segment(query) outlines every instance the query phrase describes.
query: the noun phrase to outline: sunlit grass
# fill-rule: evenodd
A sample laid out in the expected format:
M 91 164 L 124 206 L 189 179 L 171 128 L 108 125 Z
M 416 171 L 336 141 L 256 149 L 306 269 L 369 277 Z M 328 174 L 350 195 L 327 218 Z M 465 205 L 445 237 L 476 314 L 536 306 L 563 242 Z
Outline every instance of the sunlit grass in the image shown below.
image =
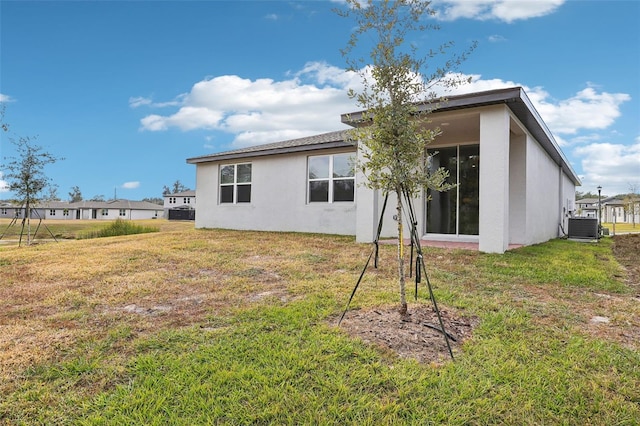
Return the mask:
M 426 264 L 441 308 L 454 308 L 478 318 L 479 325 L 453 361 L 438 367 L 404 359 L 347 336 L 334 320 L 341 312 L 372 247 L 355 243 L 353 238 L 304 234 L 194 230 L 192 223 L 173 224 L 159 221 L 161 232 L 0 249 L 0 423 L 17 424 L 461 424 L 636 424 L 640 423 L 640 359 L 637 344 L 630 347 L 623 335 L 638 325 L 640 306 L 623 280 L 624 273 L 611 254 L 612 240 L 589 244 L 558 240 L 497 255 L 426 248 Z M 382 246 L 380 270 L 368 270 L 353 302 L 352 308 L 398 303 L 393 246 Z M 607 315 L 616 329 L 590 325 L 592 315 Z M 419 303 L 429 303 L 422 284 Z
M 633 224 L 631 223 L 619 223 L 603 222 L 602 225 L 604 228 L 608 228 L 610 234 L 627 233 L 640 233 L 640 223 Z

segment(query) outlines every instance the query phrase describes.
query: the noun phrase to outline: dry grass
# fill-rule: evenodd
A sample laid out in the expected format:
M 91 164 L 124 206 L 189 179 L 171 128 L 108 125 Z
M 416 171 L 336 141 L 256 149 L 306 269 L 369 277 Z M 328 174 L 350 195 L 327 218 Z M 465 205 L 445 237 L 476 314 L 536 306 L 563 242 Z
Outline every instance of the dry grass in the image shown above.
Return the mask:
M 162 232 L 91 240 L 69 240 L 26 247 L 0 247 L 0 395 L 16 395 L 10 408 L 13 415 L 34 419 L 30 385 L 39 386 L 41 378 L 29 379 L 31 372 L 73 365 L 80 370 L 99 362 L 100 372 L 78 384 L 69 379 L 63 397 L 50 392 L 37 397 L 39 407 L 60 404 L 60 410 L 68 410 L 78 401 L 87 401 L 127 381 L 130 362 L 142 345 L 183 329 L 224 330 L 228 319 L 249 307 L 288 305 L 309 295 L 326 300 L 333 319 L 346 301 L 372 247 L 353 243 L 353 238 L 302 234 L 194 230 L 191 222 L 149 221 Z M 632 266 L 638 264 L 637 251 L 624 249 L 626 271 L 611 256 L 614 239 L 608 239 L 594 247 L 561 240 L 499 256 L 459 250 L 428 249 L 427 265 L 441 308 L 480 319 L 483 336 L 466 347 L 469 364 L 463 356 L 457 367 L 481 376 L 496 362 L 486 360 L 488 353 L 514 336 L 523 337 L 495 358 L 500 362 L 519 347 L 528 357 L 523 369 L 533 361 L 551 369 L 545 377 L 557 377 L 556 358 L 544 361 L 571 339 L 621 344 L 634 355 L 640 348 L 640 287 Z M 351 308 L 369 308 L 398 303 L 393 264 L 395 246 L 382 246 L 381 270 L 370 268 Z M 626 378 L 616 381 L 617 373 L 601 363 L 592 370 L 612 381 L 611 393 L 628 382 Z M 475 393 L 484 382 L 463 377 L 452 385 L 453 390 L 473 385 Z M 596 316 L 609 318 L 608 324 L 590 321 Z M 542 349 L 545 356 L 530 354 L 534 346 Z M 523 399 L 529 398 L 526 385 L 519 389 Z M 470 397 L 470 413 L 478 400 Z M 568 366 L 565 373 L 570 377 L 575 367 Z M 637 383 L 638 377 L 629 377 L 629 384 Z M 542 390 L 539 403 L 547 399 Z M 478 362 L 488 362 L 475 371 Z
M 0 379 L 0 393 L 7 392 L 17 373 L 25 368 L 64 357 L 80 341 L 105 339 L 114 329 L 128 328 L 137 337 L 167 329 L 207 322 L 210 317 L 228 314 L 237 309 L 275 298 L 285 300 L 302 296 L 320 281 L 329 291 L 346 293 L 354 275 L 354 265 L 359 265 L 369 247 L 343 243 L 351 238 L 299 237 L 294 234 L 244 233 L 220 231 L 194 230 L 191 222 L 152 221 L 161 224 L 162 232 L 149 234 L 43 244 L 29 247 L 0 248 Z

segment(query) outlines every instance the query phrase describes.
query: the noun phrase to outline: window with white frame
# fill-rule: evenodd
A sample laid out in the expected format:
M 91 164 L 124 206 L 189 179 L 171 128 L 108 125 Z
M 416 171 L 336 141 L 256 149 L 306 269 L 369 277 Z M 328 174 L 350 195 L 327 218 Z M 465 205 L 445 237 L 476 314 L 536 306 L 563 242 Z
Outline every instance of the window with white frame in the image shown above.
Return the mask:
M 338 154 L 308 157 L 308 202 L 353 202 L 355 191 L 355 179 L 353 153 Z
M 102 209 L 101 213 L 103 217 L 104 216 L 108 216 L 108 209 Z
M 124 216 L 122 217 L 126 216 L 126 209 L 119 209 L 119 216 Z
M 243 163 L 241 164 L 233 164 L 220 166 L 220 192 L 219 199 L 220 203 L 249 203 L 251 199 L 252 163 Z
M 51 216 L 55 216 L 56 214 L 56 210 L 54 209 L 50 209 L 49 211 L 49 215 Z

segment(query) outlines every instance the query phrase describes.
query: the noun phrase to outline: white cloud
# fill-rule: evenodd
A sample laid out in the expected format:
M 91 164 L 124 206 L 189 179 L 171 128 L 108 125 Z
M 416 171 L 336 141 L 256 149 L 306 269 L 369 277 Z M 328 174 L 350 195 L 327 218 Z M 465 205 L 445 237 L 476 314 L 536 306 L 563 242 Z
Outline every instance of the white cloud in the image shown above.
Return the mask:
M 581 159 L 582 168 L 585 172 L 582 177 L 584 191 L 593 191 L 600 184 L 603 188 L 603 193 L 609 195 L 615 195 L 629 192 L 629 186 L 633 184 L 637 186 L 640 185 L 640 138 L 636 138 L 635 144 L 627 145 L 608 143 L 596 143 L 575 148 L 572 153 Z
M 534 106 L 552 132 L 559 135 L 573 135 L 582 130 L 600 130 L 611 126 L 621 114 L 620 110 L 621 104 L 632 99 L 627 93 L 616 93 L 600 92 L 594 87 L 590 85 L 567 99 L 559 100 L 552 98 L 550 94 L 541 87 L 530 87 L 516 82 L 497 79 L 482 80 L 481 75 L 470 75 L 458 74 L 462 77 L 471 77 L 471 83 L 459 86 L 448 94 L 459 94 L 519 86 L 523 87 Z
M 7 192 L 9 192 L 9 186 L 8 182 L 2 179 L 3 175 L 1 171 L 0 174 L 0 193 Z
M 181 94 L 171 101 L 163 102 L 153 102 L 152 98 L 139 96 L 137 97 L 129 97 L 129 106 L 132 108 L 137 108 L 143 106 L 157 107 L 178 106 L 181 104 L 185 94 Z
M 140 97 L 130 97 L 129 100 L 129 105 L 131 108 L 135 108 L 146 105 L 151 105 L 152 102 L 150 98 Z
M 611 125 L 620 115 L 620 105 L 631 99 L 628 94 L 618 93 L 597 92 L 593 87 L 587 87 L 570 98 L 554 103 L 547 102 L 547 94 L 543 97 L 539 98 L 536 107 L 547 124 L 557 133 L 574 134 L 581 129 L 604 129 Z
M 507 39 L 503 36 L 496 34 L 495 34 L 488 37 L 488 41 L 493 43 L 502 42 L 506 41 Z
M 140 184 L 140 182 L 138 181 L 132 181 L 130 182 L 125 182 L 122 186 L 123 189 L 134 189 L 139 188 Z
M 7 95 L 0 93 L 0 102 L 11 102 L 15 101 L 13 98 L 8 95 Z
M 358 89 L 360 78 L 357 73 L 349 72 L 322 62 L 309 62 L 300 71 L 288 73 L 284 80 L 262 79 L 252 80 L 233 75 L 226 75 L 206 79 L 194 84 L 190 92 L 179 96 L 173 102 L 181 105 L 175 113 L 167 115 L 151 114 L 141 119 L 141 130 L 160 131 L 176 128 L 186 131 L 198 129 L 223 131 L 235 135 L 234 145 L 240 147 L 306 136 L 342 128 L 339 118 L 340 114 L 356 109 L 354 102 L 345 95 L 349 87 Z M 498 79 L 483 79 L 481 75 L 455 74 L 460 79 L 470 78 L 471 82 L 446 92 L 451 95 L 522 86 L 545 122 L 563 146 L 588 142 L 583 135 L 576 134 L 585 130 L 596 131 L 610 127 L 620 115 L 620 106 L 631 98 L 626 93 L 608 93 L 588 84 L 586 88 L 565 99 L 554 99 L 543 87 L 530 87 L 517 82 Z M 168 103 L 156 103 L 146 98 L 130 98 L 130 104 L 137 106 L 167 105 Z M 561 135 L 575 136 L 569 140 L 561 139 Z
M 481 20 L 500 20 L 509 23 L 518 20 L 524 20 L 544 16 L 552 13 L 566 1 L 564 0 L 437 0 L 434 4 L 434 9 L 438 11 L 437 16 L 440 20 L 451 21 L 463 18 Z
M 210 78 L 194 84 L 190 92 L 183 97 L 181 106 L 178 111 L 170 115 L 151 114 L 141 119 L 141 130 L 162 131 L 174 127 L 184 130 L 204 129 L 224 131 L 237 135 L 233 145 L 245 146 L 331 131 L 341 128 L 340 114 L 354 109 L 354 103 L 346 95 L 347 88 L 357 80 L 356 73 L 348 73 L 341 69 L 324 63 L 308 63 L 302 70 L 288 75 L 285 80 L 262 79 L 252 80 L 233 75 L 227 75 Z M 143 105 L 139 99 L 133 98 L 136 105 Z
M 279 19 L 279 16 L 276 14 L 274 13 L 270 13 L 272 14 L 267 14 L 264 19 L 271 20 L 275 21 Z

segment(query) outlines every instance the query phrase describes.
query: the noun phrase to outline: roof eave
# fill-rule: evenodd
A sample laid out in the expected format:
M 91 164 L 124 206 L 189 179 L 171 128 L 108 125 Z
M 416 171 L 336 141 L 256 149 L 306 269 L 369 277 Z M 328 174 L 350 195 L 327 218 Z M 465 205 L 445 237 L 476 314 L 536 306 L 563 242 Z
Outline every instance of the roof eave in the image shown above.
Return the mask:
M 563 170 L 576 186 L 581 186 L 581 181 L 564 155 L 552 134 L 541 118 L 522 87 L 511 87 L 513 88 L 500 89 L 483 92 L 452 96 L 438 103 L 435 107 L 430 103 L 425 102 L 418 106 L 419 112 L 428 112 L 431 108 L 431 113 L 436 114 L 456 110 L 502 104 L 507 105 L 515 115 L 539 142 L 545 150 Z M 341 115 L 341 121 L 353 127 L 358 127 L 363 125 L 364 110 Z
M 210 162 L 216 162 L 243 159 L 255 157 L 261 157 L 273 155 L 280 155 L 294 153 L 315 151 L 322 150 L 354 147 L 354 143 L 343 141 L 335 141 L 333 142 L 327 142 L 311 145 L 305 145 L 289 147 L 274 148 L 263 150 L 247 152 L 214 154 L 205 156 L 189 158 L 185 161 L 189 164 L 194 164 Z

